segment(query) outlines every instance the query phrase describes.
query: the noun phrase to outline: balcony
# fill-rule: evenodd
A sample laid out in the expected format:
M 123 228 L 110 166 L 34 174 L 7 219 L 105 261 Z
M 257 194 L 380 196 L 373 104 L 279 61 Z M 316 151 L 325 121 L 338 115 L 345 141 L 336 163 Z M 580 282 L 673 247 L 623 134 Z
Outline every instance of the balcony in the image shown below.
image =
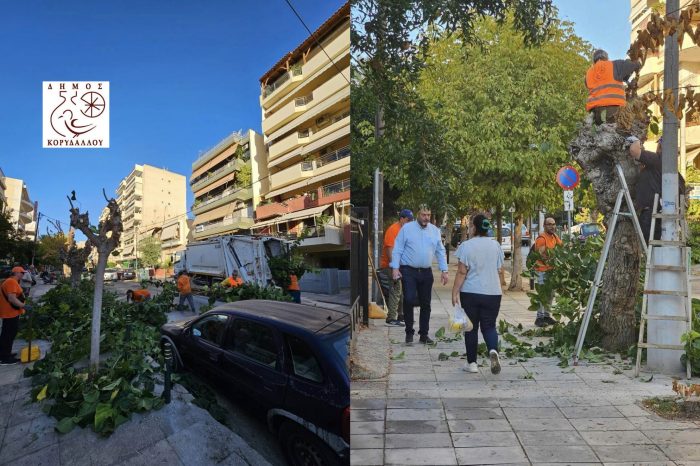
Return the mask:
M 198 190 L 237 170 L 240 170 L 244 166 L 246 162 L 240 159 L 236 159 L 231 161 L 214 171 L 199 179 L 193 184 L 190 185 L 193 192 Z
M 193 239 L 199 239 L 216 235 L 220 235 L 238 230 L 246 230 L 251 228 L 255 222 L 251 217 L 236 216 L 238 217 L 227 218 L 220 222 L 203 225 L 196 225 L 193 235 Z
M 252 199 L 253 193 L 252 188 L 244 188 L 236 187 L 234 188 L 230 188 L 221 193 L 210 198 L 192 207 L 192 212 L 196 215 L 200 214 L 226 204 L 235 200 L 246 201 Z
M 342 246 L 346 243 L 345 241 L 344 228 L 327 224 L 324 226 L 312 226 L 309 232 L 311 235 L 306 237 L 301 241 L 300 246 L 306 248 L 324 246 Z
M 256 210 L 256 215 L 257 221 L 275 216 L 298 211 L 318 206 L 318 202 L 314 200 L 309 196 L 300 196 L 300 197 L 289 199 L 282 202 L 278 202 L 259 206 Z
M 287 94 L 293 89 L 297 87 L 304 78 L 302 66 L 300 64 L 296 64 L 291 67 L 291 69 L 279 77 L 271 84 L 269 84 L 262 89 L 262 98 L 261 100 L 264 107 L 277 101 Z
M 247 133 L 245 134 L 238 132 L 234 132 L 216 145 L 199 156 L 192 165 L 192 171 L 194 172 L 208 161 L 218 155 L 230 146 L 236 143 L 243 144 L 247 141 Z
M 298 163 L 277 173 L 270 175 L 269 179 L 271 189 L 274 189 L 291 184 L 300 180 L 312 177 L 314 174 L 314 164 L 310 161 L 306 161 L 304 162 Z
M 269 146 L 268 151 L 270 161 L 271 160 L 296 148 L 308 142 L 310 137 L 310 131 L 307 129 L 303 131 L 297 131 Z
M 185 242 L 185 240 L 183 239 L 175 238 L 173 239 L 169 239 L 161 242 L 161 247 L 164 249 L 168 249 L 180 246 L 184 246 Z

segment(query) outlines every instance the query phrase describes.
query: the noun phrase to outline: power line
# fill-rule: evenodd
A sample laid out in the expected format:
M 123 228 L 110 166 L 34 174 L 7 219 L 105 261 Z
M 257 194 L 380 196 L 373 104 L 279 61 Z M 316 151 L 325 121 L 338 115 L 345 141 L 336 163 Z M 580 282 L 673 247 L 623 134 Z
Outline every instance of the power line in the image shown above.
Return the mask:
M 340 75 L 345 79 L 348 84 L 351 82 L 345 76 L 334 61 L 330 57 L 323 46 L 320 43 L 316 37 L 311 31 L 300 15 L 291 3 L 290 0 L 284 0 L 302 24 L 309 34 L 314 40 L 317 46 L 318 45 L 329 60 L 333 65 Z

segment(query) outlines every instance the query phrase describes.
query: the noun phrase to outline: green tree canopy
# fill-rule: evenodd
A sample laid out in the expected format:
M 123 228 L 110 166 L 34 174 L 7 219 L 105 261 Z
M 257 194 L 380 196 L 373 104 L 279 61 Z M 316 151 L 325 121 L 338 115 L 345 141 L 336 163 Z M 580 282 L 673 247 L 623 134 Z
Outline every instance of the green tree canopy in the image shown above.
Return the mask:
M 60 255 L 62 248 L 66 247 L 67 237 L 62 233 L 58 233 L 53 235 L 45 235 L 40 238 L 38 246 L 37 256 L 38 260 L 41 265 L 49 265 L 54 267 L 58 267 L 62 265 L 62 261 Z
M 147 237 L 139 243 L 139 254 L 140 252 L 139 261 L 144 265 L 150 267 L 154 267 L 159 265 L 161 260 L 161 254 L 162 250 L 161 243 L 156 237 Z

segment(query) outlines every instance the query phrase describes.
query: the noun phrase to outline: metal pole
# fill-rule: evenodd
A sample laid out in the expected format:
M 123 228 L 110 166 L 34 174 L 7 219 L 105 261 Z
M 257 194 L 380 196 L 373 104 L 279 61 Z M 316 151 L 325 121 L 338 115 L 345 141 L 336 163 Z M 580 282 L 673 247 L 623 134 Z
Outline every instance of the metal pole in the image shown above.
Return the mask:
M 686 142 L 686 119 L 684 115 L 680 125 L 680 172 L 684 179 L 686 178 L 687 170 L 687 165 Z
M 32 251 L 31 266 L 33 267 L 34 265 L 36 248 L 37 246 L 39 227 L 40 221 L 42 214 L 37 211 L 36 223 L 35 228 L 36 228 L 34 242 Z M 35 202 L 35 209 L 38 208 L 38 202 Z
M 137 224 L 138 224 L 136 220 L 134 220 L 134 240 L 135 248 L 134 246 L 135 262 L 135 272 L 137 276 L 137 280 L 139 279 L 138 276 L 138 231 Z
M 377 167 L 374 173 L 373 211 L 373 252 L 372 257 L 375 265 L 380 264 L 380 210 L 379 206 L 381 201 L 380 198 L 381 173 Z M 378 303 L 379 295 L 376 280 L 372 280 L 372 300 L 376 303 Z
M 678 216 L 679 209 L 678 182 L 678 121 L 674 109 L 664 106 L 663 111 L 662 176 L 661 196 L 662 200 L 661 241 L 679 241 Z M 681 248 L 663 244 L 654 251 L 653 262 L 654 269 L 650 278 L 650 288 L 655 290 L 670 291 L 683 291 L 685 279 L 682 271 L 659 270 L 658 266 L 666 265 L 678 267 L 682 265 Z M 671 92 L 675 103 L 678 99 L 678 73 L 679 63 L 678 30 L 673 35 L 665 37 L 664 52 L 664 93 Z M 683 322 L 654 320 L 650 319 L 647 332 L 647 342 L 658 344 L 680 344 L 680 338 L 686 329 Z M 667 373 L 675 373 L 681 370 L 679 359 L 683 351 L 649 348 L 647 352 L 647 361 L 649 369 Z M 672 316 L 683 317 L 685 313 L 683 298 L 675 296 L 651 295 L 649 299 L 649 316 Z M 666 5 L 666 18 L 679 20 L 679 0 L 667 0 Z

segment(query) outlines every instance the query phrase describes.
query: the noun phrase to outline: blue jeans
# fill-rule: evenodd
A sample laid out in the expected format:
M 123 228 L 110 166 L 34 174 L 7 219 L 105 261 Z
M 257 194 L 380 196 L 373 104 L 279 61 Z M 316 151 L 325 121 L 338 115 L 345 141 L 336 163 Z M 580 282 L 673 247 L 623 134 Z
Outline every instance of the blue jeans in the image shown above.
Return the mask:
M 496 323 L 500 308 L 501 295 L 488 295 L 460 292 L 460 298 L 461 304 L 467 315 L 473 324 L 473 329 L 469 332 L 465 332 L 465 343 L 468 363 L 476 362 L 477 358 L 478 342 L 478 331 L 480 326 L 482 334 L 487 346 L 488 350 L 498 350 L 498 334 L 496 328 Z
M 400 268 L 403 291 L 403 313 L 406 325 L 405 330 L 406 334 L 414 335 L 414 306 L 417 298 L 420 307 L 419 328 L 418 332 L 420 336 L 427 336 L 429 331 L 429 323 L 431 311 L 431 297 L 433 281 L 434 281 L 432 271 L 430 268 L 419 269 L 402 265 Z
M 185 299 L 186 299 L 190 307 L 192 312 L 194 313 L 196 312 L 193 298 L 192 294 L 180 294 L 179 298 L 178 311 L 182 310 L 182 306 Z

